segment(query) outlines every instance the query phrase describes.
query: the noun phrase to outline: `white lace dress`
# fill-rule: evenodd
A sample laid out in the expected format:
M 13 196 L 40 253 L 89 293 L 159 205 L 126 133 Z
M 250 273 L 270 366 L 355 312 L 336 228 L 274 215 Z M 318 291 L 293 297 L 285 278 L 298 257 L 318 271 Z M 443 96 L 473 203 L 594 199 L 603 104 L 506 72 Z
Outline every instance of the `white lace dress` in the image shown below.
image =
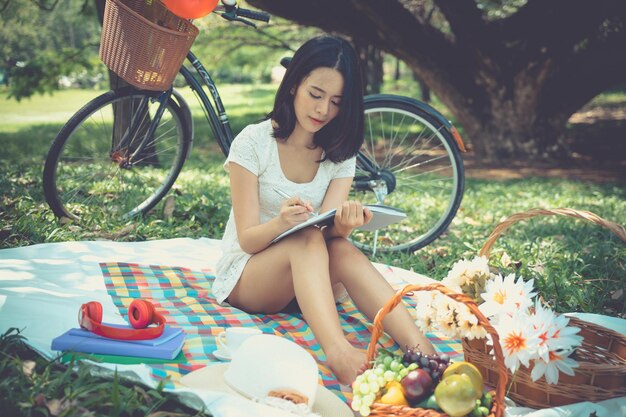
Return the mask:
M 286 178 L 281 168 L 276 140 L 272 136 L 271 120 L 266 120 L 260 123 L 247 126 L 234 140 L 224 166 L 228 172 L 228 162 L 234 162 L 258 176 L 260 201 L 260 222 L 264 223 L 277 216 L 284 198 L 277 194 L 273 189 L 278 188 L 291 196 L 299 196 L 311 202 L 315 210 L 319 210 L 328 187 L 332 179 L 337 178 L 353 177 L 355 173 L 355 157 L 340 163 L 334 163 L 328 160 L 321 163 L 313 180 L 307 183 L 295 183 Z M 238 240 L 232 207 L 222 240 L 222 256 L 216 265 L 216 276 L 212 289 L 218 303 L 223 304 L 240 277 L 245 266 L 251 255 L 244 252 L 241 248 Z

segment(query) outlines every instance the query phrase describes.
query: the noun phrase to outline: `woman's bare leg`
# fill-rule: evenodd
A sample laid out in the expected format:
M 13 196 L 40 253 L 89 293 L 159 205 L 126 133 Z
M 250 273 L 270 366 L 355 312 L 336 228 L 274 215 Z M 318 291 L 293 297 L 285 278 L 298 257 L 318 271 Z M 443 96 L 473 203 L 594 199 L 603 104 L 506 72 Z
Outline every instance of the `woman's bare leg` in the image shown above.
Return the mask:
M 253 256 L 248 262 L 238 283 L 227 299 L 231 305 L 252 313 L 274 313 L 283 309 L 295 296 L 305 319 L 325 352 L 328 364 L 341 383 L 348 384 L 352 382 L 366 361 L 365 353 L 353 347 L 346 339 L 340 324 L 333 294 L 326 243 L 320 231 L 316 229 L 305 229 Z
M 328 241 L 329 261 L 330 273 L 334 280 L 342 282 L 358 309 L 366 315 L 372 321 L 377 313 L 395 293 L 393 289 L 372 264 L 369 259 L 348 241 L 344 239 L 336 238 Z M 418 346 L 422 352 L 430 354 L 435 353 L 432 344 L 418 328 L 407 309 L 403 305 L 399 305 L 383 319 L 383 328 L 402 348 Z

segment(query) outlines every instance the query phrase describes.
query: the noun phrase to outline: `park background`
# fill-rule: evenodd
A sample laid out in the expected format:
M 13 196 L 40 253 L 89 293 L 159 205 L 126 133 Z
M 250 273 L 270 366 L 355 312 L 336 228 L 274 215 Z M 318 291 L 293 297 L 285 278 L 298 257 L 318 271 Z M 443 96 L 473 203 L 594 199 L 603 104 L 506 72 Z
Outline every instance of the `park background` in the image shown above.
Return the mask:
M 259 7 L 273 14 L 271 23 L 255 29 L 227 22 L 214 15 L 195 21 L 201 32 L 193 48 L 217 82 L 235 132 L 264 116 L 271 108 L 281 57 L 288 56 L 305 40 L 324 31 L 346 35 L 354 42 L 366 64 L 367 92 L 401 94 L 425 100 L 455 122 L 470 150 L 464 156 L 467 180 L 463 203 L 448 231 L 438 240 L 413 254 L 381 254 L 372 259 L 442 279 L 454 261 L 475 255 L 496 224 L 506 216 L 535 207 L 588 210 L 623 225 L 626 215 L 626 2 L 599 0 L 591 7 L 584 1 L 483 0 L 460 2 L 437 0 L 352 2 L 347 0 L 301 1 L 256 1 L 242 2 L 243 7 Z M 104 224 L 61 222 L 54 217 L 42 198 L 41 173 L 46 152 L 58 130 L 81 105 L 109 88 L 109 73 L 98 58 L 100 0 L 0 0 L 0 248 L 49 242 L 103 239 L 134 241 L 180 237 L 221 237 L 230 206 L 227 178 L 221 167 L 222 157 L 197 102 L 178 80 L 177 84 L 192 106 L 196 129 L 193 151 L 170 195 L 172 205 L 165 211 L 161 203 L 147 217 L 124 222 L 112 218 Z M 572 219 L 541 218 L 518 224 L 499 240 L 492 254 L 492 264 L 535 281 L 545 301 L 559 311 L 582 311 L 625 317 L 626 251 L 624 244 L 601 227 Z M 8 358 L 37 356 L 15 347 L 15 337 L 2 337 L 4 385 L 19 381 L 14 395 L 26 404 L 36 404 L 31 384 L 10 372 Z M 150 392 L 151 409 L 184 410 L 181 406 Z M 38 366 L 57 370 L 72 384 L 85 384 L 87 376 L 70 374 L 66 368 L 60 370 L 38 358 Z M 123 405 L 121 415 L 131 415 L 143 405 L 141 395 Z M 63 397 L 49 387 L 47 399 Z M 97 407 L 99 402 L 83 399 L 83 406 Z M 130 396 L 137 390 L 119 385 Z M 105 382 L 93 392 L 105 393 Z

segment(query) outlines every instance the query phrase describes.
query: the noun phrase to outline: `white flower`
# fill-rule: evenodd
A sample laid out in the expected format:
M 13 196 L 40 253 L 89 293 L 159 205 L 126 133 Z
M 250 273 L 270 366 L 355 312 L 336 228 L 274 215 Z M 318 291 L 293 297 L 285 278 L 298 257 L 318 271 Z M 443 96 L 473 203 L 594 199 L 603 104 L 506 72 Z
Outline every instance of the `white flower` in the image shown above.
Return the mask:
M 581 344 L 583 337 L 576 334 L 580 331 L 580 328 L 568 326 L 569 322 L 569 318 L 561 315 L 562 316 L 555 316 L 553 327 L 554 332 L 550 336 L 547 341 L 548 348 L 552 351 L 569 351 Z
M 556 317 L 555 313 L 550 309 L 544 308 L 540 300 L 536 300 L 534 311 L 529 317 L 530 323 L 537 332 L 540 340 L 537 351 L 537 356 L 544 361 L 548 361 L 550 348 L 548 345 L 548 340 L 553 336 L 556 331 L 555 321 Z
M 504 356 L 505 364 L 513 374 L 518 369 L 520 362 L 528 368 L 530 359 L 534 359 L 540 340 L 537 332 L 530 323 L 526 314 L 518 314 L 513 316 L 505 315 L 501 317 L 499 323 L 494 326 L 499 336 Z
M 478 323 L 478 318 L 471 312 L 467 306 L 461 305 L 457 311 L 457 316 L 458 328 L 460 336 L 465 337 L 471 340 L 473 339 L 482 338 L 487 334 L 486 330 Z
M 520 311 L 524 312 L 532 305 L 533 289 L 533 279 L 525 283 L 521 277 L 515 282 L 515 274 L 509 274 L 503 279 L 501 275 L 497 275 L 493 280 L 487 281 L 486 290 L 481 296 L 485 302 L 479 306 L 480 311 L 487 317 L 491 317 L 501 315 L 513 315 Z
M 534 366 L 531 373 L 531 379 L 535 381 L 542 377 L 545 373 L 546 382 L 550 384 L 554 384 L 558 383 L 559 375 L 559 371 L 571 376 L 576 372 L 572 369 L 579 366 L 576 361 L 568 357 L 570 352 L 550 351 L 548 360 L 537 359 L 534 363 Z
M 415 294 L 416 302 L 416 325 L 424 332 L 428 332 L 432 331 L 433 323 L 433 319 L 435 316 L 434 302 L 435 292 L 425 291 L 420 291 Z
M 453 290 L 467 295 L 475 300 L 478 299 L 479 294 L 483 292 L 486 280 L 490 278 L 490 272 L 488 264 L 488 259 L 485 257 L 476 257 L 470 261 L 466 260 L 457 261 L 452 267 L 445 278 L 441 282 Z

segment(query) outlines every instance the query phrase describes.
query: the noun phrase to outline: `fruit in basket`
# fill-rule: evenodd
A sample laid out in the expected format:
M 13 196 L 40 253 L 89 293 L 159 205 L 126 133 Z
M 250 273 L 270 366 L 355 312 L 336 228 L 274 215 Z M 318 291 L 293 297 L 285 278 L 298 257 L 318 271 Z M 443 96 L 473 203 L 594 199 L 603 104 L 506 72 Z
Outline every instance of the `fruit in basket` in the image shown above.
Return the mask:
M 415 408 L 433 409 L 438 411 L 442 411 L 438 404 L 436 400 L 435 394 L 431 394 L 428 398 L 414 405 Z
M 194 19 L 206 16 L 214 10 L 219 0 L 162 0 L 167 9 L 179 17 L 186 19 Z
M 471 380 L 473 385 L 478 399 L 483 395 L 484 385 L 483 378 L 479 370 L 472 364 L 468 362 L 462 361 L 460 362 L 452 363 L 446 368 L 441 377 L 443 380 L 452 375 L 460 374 L 464 374 L 468 376 Z
M 384 388 L 384 394 L 380 398 L 379 402 L 384 404 L 393 405 L 409 405 L 409 404 L 405 396 L 404 390 L 401 384 L 395 380 L 387 383 Z
M 402 364 L 406 367 L 415 366 L 428 372 L 433 380 L 433 385 L 436 385 L 443 373 L 447 368 L 450 361 L 450 356 L 444 353 L 438 354 L 422 354 L 417 347 L 407 348 L 405 353 L 402 357 Z
M 402 386 L 406 397 L 410 402 L 419 402 L 428 397 L 432 393 L 433 385 L 433 381 L 429 373 L 423 369 L 416 369 L 409 372 L 401 381 Z
M 476 405 L 476 400 L 481 398 L 479 394 L 477 397 L 473 382 L 467 374 L 453 374 L 442 379 L 435 389 L 435 397 L 437 402 L 441 409 L 451 417 L 460 417 L 472 412 Z

